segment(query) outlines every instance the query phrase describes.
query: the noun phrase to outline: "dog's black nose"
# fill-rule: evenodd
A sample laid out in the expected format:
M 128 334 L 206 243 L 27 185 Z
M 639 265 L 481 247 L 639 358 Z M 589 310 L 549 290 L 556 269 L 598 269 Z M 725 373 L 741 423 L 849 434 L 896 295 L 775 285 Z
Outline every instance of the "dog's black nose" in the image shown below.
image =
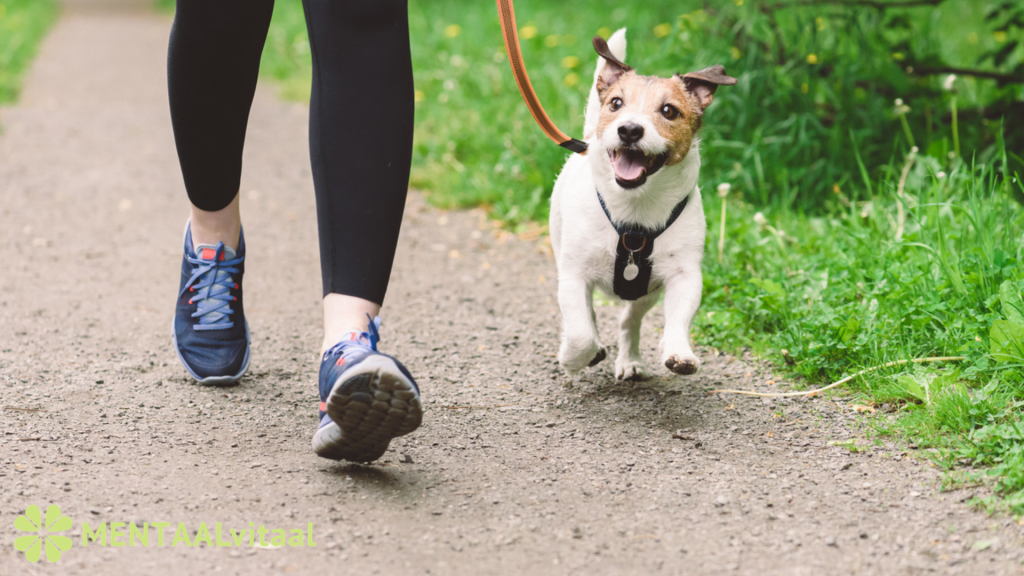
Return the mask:
M 618 133 L 622 141 L 629 144 L 639 141 L 643 136 L 644 132 L 644 128 L 638 124 L 632 123 L 622 124 L 618 129 Z

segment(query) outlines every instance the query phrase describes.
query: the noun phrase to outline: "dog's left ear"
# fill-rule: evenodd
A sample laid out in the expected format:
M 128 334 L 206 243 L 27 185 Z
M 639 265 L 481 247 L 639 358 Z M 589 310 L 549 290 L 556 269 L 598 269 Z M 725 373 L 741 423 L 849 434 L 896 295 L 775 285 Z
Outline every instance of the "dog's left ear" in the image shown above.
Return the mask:
M 597 93 L 602 99 L 607 89 L 618 80 L 620 76 L 633 69 L 622 62 L 613 55 L 605 39 L 596 35 L 593 39 L 593 46 L 598 55 L 605 59 L 605 65 L 599 73 L 596 85 Z
M 715 65 L 698 71 L 676 75 L 683 83 L 686 90 L 695 96 L 701 107 L 701 112 L 709 106 L 713 100 L 714 93 L 719 85 L 734 85 L 738 80 L 725 74 L 724 65 Z

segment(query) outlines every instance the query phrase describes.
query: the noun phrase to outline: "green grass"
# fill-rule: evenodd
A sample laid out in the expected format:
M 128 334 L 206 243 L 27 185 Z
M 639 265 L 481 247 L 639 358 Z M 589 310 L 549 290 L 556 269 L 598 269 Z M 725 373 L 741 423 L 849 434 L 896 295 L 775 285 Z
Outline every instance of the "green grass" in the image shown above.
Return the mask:
M 722 201 L 716 196 L 708 200 L 709 243 L 705 259 L 704 300 L 695 325 L 695 340 L 729 350 L 748 347 L 783 366 L 785 349 L 792 371 L 811 385 L 834 381 L 863 369 L 899 360 L 938 356 L 965 356 L 964 362 L 893 367 L 850 382 L 841 392 L 843 404 L 891 405 L 897 418 L 882 413 L 869 423 L 881 434 L 895 434 L 937 451 L 937 460 L 951 472 L 950 480 L 981 482 L 988 473 L 1004 498 L 990 503 L 1024 513 L 1024 439 L 1020 417 L 1024 401 L 1024 254 L 1024 209 L 1011 197 L 1010 182 L 999 179 L 1001 164 L 937 166 L 926 158 L 910 171 L 904 196 L 905 229 L 898 241 L 897 178 L 870 182 L 877 195 L 826 214 L 810 216 L 779 208 L 762 210 L 730 194 L 721 263 L 717 243 Z
M 0 0 L 0 105 L 16 102 L 18 97 L 24 73 L 35 54 L 40 41 L 56 18 L 58 11 L 56 3 L 51 0 Z
M 516 6 L 523 47 L 533 84 L 552 119 L 566 132 L 578 136 L 594 59 L 589 38 L 625 25 L 630 29 L 628 62 L 644 73 L 667 75 L 722 62 L 740 84 L 720 90 L 705 120 L 702 181 L 709 228 L 703 304 L 694 328 L 697 342 L 733 351 L 746 347 L 784 366 L 808 385 L 819 385 L 886 362 L 931 356 L 965 356 L 964 362 L 907 366 L 877 371 L 844 387 L 841 401 L 893 407 L 896 413 L 871 416 L 872 433 L 895 435 L 934 450 L 951 483 L 986 482 L 1000 495 L 989 504 L 1024 512 L 1024 434 L 1019 412 L 1024 405 L 1024 210 L 1015 198 L 1024 198 L 1016 173 L 1024 173 L 1024 132 L 1010 128 L 1021 110 L 1022 86 L 961 76 L 945 91 L 942 76 L 916 76 L 907 68 L 946 65 L 1010 72 L 1024 67 L 1021 29 L 984 17 L 991 2 L 965 3 L 948 0 L 936 8 L 878 10 L 845 8 L 831 4 L 772 10 L 749 0 L 704 4 L 691 1 L 653 0 L 629 4 L 604 0 L 572 5 L 543 0 L 520 0 Z M 433 3 L 411 0 L 410 19 L 417 97 L 413 184 L 439 206 L 488 206 L 493 216 L 512 228 L 546 219 L 551 185 L 567 154 L 544 138 L 520 98 L 505 57 L 493 3 L 468 0 Z M 279 81 L 286 98 L 308 98 L 309 50 L 299 0 L 277 0 L 261 73 Z M 722 199 L 712 193 L 720 182 L 731 184 L 722 253 L 718 251 Z M 913 145 L 918 147 L 900 200 L 898 183 Z M 1002 50 L 998 63 L 984 56 Z
M 573 8 L 548 0 L 522 0 L 516 5 L 523 49 L 532 81 L 551 118 L 567 133 L 578 136 L 595 57 L 589 39 L 624 25 L 629 28 L 629 63 L 644 73 L 666 75 L 722 62 L 741 82 L 721 90 L 708 113 L 703 136 L 704 184 L 712 186 L 723 180 L 742 185 L 751 201 L 820 213 L 834 205 L 833 189 L 861 181 L 859 164 L 850 152 L 852 132 L 869 178 L 891 177 L 884 171 L 914 143 L 929 156 L 945 160 L 953 149 L 950 110 L 954 93 L 942 90 L 943 77 L 906 74 L 908 65 L 943 63 L 970 68 L 982 53 L 1018 41 L 1019 30 L 1011 28 L 1000 36 L 986 29 L 982 6 L 948 0 L 938 8 L 888 10 L 850 9 L 827 5 L 770 11 L 760 9 L 761 3 L 732 0 L 706 12 L 698 1 L 661 0 L 631 3 L 626 9 L 619 1 L 597 0 Z M 521 100 L 505 57 L 494 5 L 488 2 L 457 0 L 441 3 L 411 0 L 410 23 L 418 101 L 412 183 L 440 206 L 487 205 L 495 218 L 514 224 L 546 218 L 550 189 L 565 154 L 543 137 Z M 963 77 L 953 83 L 960 112 L 959 136 L 962 159 L 991 162 L 997 154 L 999 115 L 1020 113 L 1021 86 Z M 278 0 L 262 66 L 263 74 L 281 81 L 285 97 L 307 99 L 310 74 L 309 47 L 299 0 Z M 1009 158 L 1012 169 L 1024 171 L 1024 132 L 1007 131 Z M 1009 52 L 1002 67 L 1008 70 L 1024 61 L 1024 45 Z M 895 112 L 894 99 L 902 98 L 911 110 L 901 119 Z

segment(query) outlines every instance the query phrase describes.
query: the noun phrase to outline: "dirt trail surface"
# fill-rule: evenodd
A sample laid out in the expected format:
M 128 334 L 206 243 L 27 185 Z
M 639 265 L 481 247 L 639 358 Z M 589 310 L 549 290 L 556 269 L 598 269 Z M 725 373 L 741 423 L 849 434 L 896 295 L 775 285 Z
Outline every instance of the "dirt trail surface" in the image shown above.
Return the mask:
M 316 380 L 320 319 L 314 203 L 306 149 L 306 107 L 277 101 L 271 88 L 261 87 L 251 114 L 242 191 L 248 250 L 246 294 L 254 347 L 250 374 L 235 388 L 201 387 L 186 377 L 171 348 L 170 329 L 187 204 L 176 162 L 166 102 L 164 67 L 169 21 L 124 1 L 99 7 L 73 3 L 43 46 L 19 105 L 0 114 L 0 460 L 0 574 L 255 574 L 280 572 L 362 574 L 1021 574 L 1022 528 L 1006 517 L 988 517 L 963 504 L 970 491 L 941 492 L 936 469 L 890 445 L 862 443 L 858 453 L 833 443 L 863 437 L 849 406 L 826 399 L 769 401 L 708 395 L 717 386 L 779 389 L 755 363 L 700 349 L 705 368 L 696 377 L 675 377 L 653 364 L 661 309 L 655 309 L 644 326 L 644 347 L 656 377 L 642 383 L 617 383 L 609 361 L 575 379 L 564 376 L 555 363 L 558 320 L 554 264 L 542 238 L 520 238 L 494 230 L 480 211 L 442 213 L 411 195 L 385 313 L 383 348 L 405 360 L 422 383 L 427 414 L 421 430 L 395 441 L 381 462 L 367 467 L 317 459 L 310 446 L 317 410 Z M 14 520 L 30 505 L 56 504 L 73 520 L 72 547 L 57 564 L 30 564 L 14 547 Z M 201 522 L 232 528 L 312 528 L 314 548 L 169 547 L 179 521 L 195 536 Z M 152 527 L 149 547 L 81 546 L 82 522 L 170 522 L 162 549 Z M 598 317 L 609 342 L 617 310 L 600 305 Z

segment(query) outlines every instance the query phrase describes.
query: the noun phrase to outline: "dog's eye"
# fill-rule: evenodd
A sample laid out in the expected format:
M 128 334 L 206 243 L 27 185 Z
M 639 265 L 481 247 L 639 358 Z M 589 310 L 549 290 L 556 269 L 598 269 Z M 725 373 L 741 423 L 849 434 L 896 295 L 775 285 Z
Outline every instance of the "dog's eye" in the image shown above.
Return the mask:
M 609 107 L 611 111 L 616 111 L 622 107 L 623 103 L 621 98 L 616 97 L 611 99 Z
M 666 119 L 671 120 L 675 119 L 679 114 L 679 112 L 676 108 L 669 104 L 665 104 L 660 111 L 661 113 Z

